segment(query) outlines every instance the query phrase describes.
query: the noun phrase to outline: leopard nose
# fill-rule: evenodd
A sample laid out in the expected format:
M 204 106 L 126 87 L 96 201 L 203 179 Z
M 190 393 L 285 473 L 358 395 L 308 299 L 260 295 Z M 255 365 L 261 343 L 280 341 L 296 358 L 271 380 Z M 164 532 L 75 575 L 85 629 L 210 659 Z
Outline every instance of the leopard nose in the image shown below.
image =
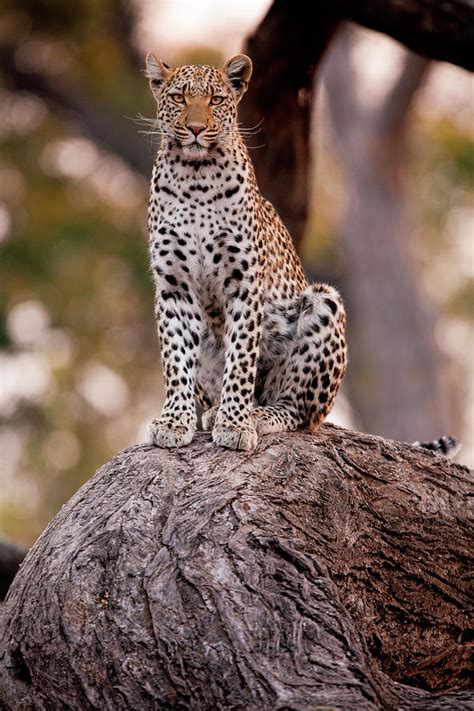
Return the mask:
M 196 123 L 187 124 L 187 128 L 196 136 L 203 131 L 206 127 L 205 123 L 201 123 L 195 122 Z

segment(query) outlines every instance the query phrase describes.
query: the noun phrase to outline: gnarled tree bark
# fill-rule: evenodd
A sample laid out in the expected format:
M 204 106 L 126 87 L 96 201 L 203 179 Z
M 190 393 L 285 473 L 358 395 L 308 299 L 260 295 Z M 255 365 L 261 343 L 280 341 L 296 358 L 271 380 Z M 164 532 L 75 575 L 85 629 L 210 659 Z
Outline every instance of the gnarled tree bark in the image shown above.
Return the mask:
M 264 437 L 253 454 L 218 450 L 203 433 L 189 447 L 174 452 L 141 445 L 123 451 L 110 461 L 64 506 L 28 555 L 8 594 L 0 627 L 0 695 L 5 709 L 230 709 L 424 709 L 469 709 L 474 699 L 467 689 L 466 617 L 468 544 L 467 505 L 469 486 L 466 469 L 417 448 L 325 425 L 315 434 L 300 432 Z

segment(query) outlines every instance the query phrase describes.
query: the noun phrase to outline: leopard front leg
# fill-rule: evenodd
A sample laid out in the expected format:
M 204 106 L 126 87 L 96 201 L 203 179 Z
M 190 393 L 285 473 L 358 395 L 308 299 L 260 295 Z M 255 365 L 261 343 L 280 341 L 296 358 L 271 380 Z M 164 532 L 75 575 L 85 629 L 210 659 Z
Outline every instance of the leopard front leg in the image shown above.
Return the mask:
M 256 371 L 263 309 L 263 300 L 256 274 L 244 274 L 241 268 L 234 268 L 225 281 L 227 301 L 225 327 L 225 362 L 220 405 L 215 416 L 212 433 L 213 441 L 218 445 L 232 449 L 249 451 L 255 448 L 258 438 L 251 412 L 253 403 Z M 214 413 L 210 414 L 208 421 L 212 422 Z
M 164 278 L 166 286 L 157 286 L 157 298 L 156 311 L 161 349 L 161 356 L 165 387 L 165 403 L 160 418 L 152 421 L 147 427 L 147 442 L 160 447 L 180 447 L 190 443 L 196 430 L 195 380 L 202 325 L 202 320 L 197 302 L 186 282 L 179 282 L 172 274 Z

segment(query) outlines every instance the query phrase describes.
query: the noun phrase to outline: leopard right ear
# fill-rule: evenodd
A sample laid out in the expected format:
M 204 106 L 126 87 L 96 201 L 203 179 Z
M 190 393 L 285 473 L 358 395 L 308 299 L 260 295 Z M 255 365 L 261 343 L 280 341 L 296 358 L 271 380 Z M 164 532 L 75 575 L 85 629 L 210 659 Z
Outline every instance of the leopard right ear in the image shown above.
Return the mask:
M 224 75 L 229 83 L 238 103 L 247 89 L 247 88 L 252 72 L 252 60 L 247 56 L 242 54 L 238 54 L 227 61 L 223 68 Z
M 150 87 L 157 101 L 163 85 L 171 73 L 169 66 L 165 64 L 155 56 L 152 52 L 148 52 L 146 59 L 146 70 L 145 74 L 149 80 Z

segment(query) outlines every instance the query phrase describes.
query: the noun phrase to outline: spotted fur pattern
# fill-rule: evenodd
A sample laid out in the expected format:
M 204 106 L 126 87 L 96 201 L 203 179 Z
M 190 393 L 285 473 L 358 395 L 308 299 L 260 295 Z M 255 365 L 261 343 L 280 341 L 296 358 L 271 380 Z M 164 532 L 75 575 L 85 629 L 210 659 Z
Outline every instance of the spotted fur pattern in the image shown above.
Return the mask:
M 424 448 L 440 455 L 452 458 L 456 456 L 460 450 L 462 445 L 455 437 L 444 435 L 437 439 L 430 441 L 417 441 L 413 443 L 413 446 Z
M 338 291 L 325 284 L 308 284 L 290 236 L 271 204 L 259 192 L 253 167 L 237 123 L 237 106 L 251 75 L 251 60 L 238 54 L 221 70 L 210 66 L 186 66 L 170 69 L 151 54 L 147 59 L 147 72 L 157 103 L 157 129 L 162 137 L 153 172 L 149 208 L 150 257 L 156 289 L 156 310 L 166 394 L 162 415 L 148 426 L 148 441 L 162 447 L 178 447 L 190 443 L 196 429 L 196 401 L 206 410 L 203 416 L 203 428 L 211 430 L 215 444 L 241 450 L 253 450 L 260 434 L 307 427 L 314 429 L 323 421 L 331 408 L 346 368 L 345 313 Z

